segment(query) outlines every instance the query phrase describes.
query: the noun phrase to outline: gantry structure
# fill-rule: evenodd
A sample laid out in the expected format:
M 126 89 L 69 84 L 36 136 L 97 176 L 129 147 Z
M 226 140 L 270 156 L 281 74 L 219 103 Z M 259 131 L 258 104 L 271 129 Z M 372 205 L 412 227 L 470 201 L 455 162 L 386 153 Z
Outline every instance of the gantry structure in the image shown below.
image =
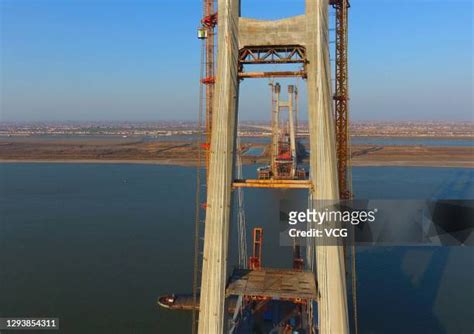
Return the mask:
M 348 125 L 347 20 L 348 0 L 306 0 L 305 14 L 278 20 L 257 20 L 240 16 L 240 0 L 204 0 L 203 17 L 198 35 L 203 41 L 201 84 L 205 111 L 204 138 L 202 147 L 205 151 L 206 181 L 206 202 L 197 206 L 197 223 L 200 219 L 199 208 L 205 211 L 204 245 L 202 263 L 198 261 L 199 247 L 195 248 L 195 267 L 193 289 L 193 325 L 198 322 L 198 333 L 222 333 L 228 330 L 225 319 L 227 311 L 226 305 L 229 295 L 267 297 L 264 291 L 243 291 L 235 280 L 233 285 L 228 285 L 227 259 L 233 195 L 235 190 L 243 187 L 308 189 L 310 198 L 327 200 L 346 199 L 351 197 L 349 165 L 350 159 Z M 308 121 L 310 154 L 309 180 L 286 178 L 267 180 L 244 180 L 236 178 L 235 167 L 238 148 L 236 144 L 239 85 L 246 78 L 301 77 L 307 81 Z M 313 291 L 304 291 L 297 289 L 284 297 L 293 300 L 306 296 L 307 304 L 318 301 L 318 317 L 316 326 L 312 318 L 312 308 L 308 306 L 308 328 L 314 332 L 316 327 L 319 333 L 348 333 L 348 322 L 344 255 L 342 246 L 327 247 L 315 245 L 307 248 L 315 260 L 315 266 L 307 264 L 313 271 L 312 275 L 307 272 L 298 276 L 294 271 L 278 272 L 279 277 L 307 279 Z M 332 95 L 329 47 L 329 26 L 328 9 L 330 5 L 336 9 L 335 28 L 335 87 Z M 288 64 L 300 65 L 296 71 L 251 71 L 251 65 Z M 297 246 L 294 250 L 298 264 L 297 269 L 302 272 L 302 260 Z M 253 270 L 263 270 L 251 265 L 246 269 L 249 278 L 254 276 Z M 196 245 L 199 240 L 200 226 L 196 223 Z M 272 277 L 276 275 L 274 270 L 269 269 L 263 273 Z M 274 291 L 272 297 L 283 298 Z M 198 305 L 200 317 L 196 317 Z M 215 48 L 217 43 L 217 63 Z M 217 41 L 214 35 L 217 28 Z

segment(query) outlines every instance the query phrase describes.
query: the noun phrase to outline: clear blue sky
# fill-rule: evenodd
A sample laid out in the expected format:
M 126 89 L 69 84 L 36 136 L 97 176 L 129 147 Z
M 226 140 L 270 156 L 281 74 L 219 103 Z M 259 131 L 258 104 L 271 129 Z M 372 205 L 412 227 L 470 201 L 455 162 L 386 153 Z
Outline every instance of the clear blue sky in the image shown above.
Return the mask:
M 199 86 L 200 45 L 195 33 L 201 16 L 201 2 L 197 0 L 0 0 L 1 20 L 1 120 L 8 121 L 69 120 L 196 120 Z M 473 26 L 473 0 L 353 0 L 350 17 L 350 81 L 352 118 L 356 120 L 473 120 L 473 61 L 472 48 Z M 266 80 L 246 81 L 241 84 L 240 115 L 243 120 L 269 119 L 269 95 Z M 304 0 L 242 0 L 243 15 L 260 18 L 274 18 L 302 14 L 304 7 Z M 304 93 L 304 80 L 298 83 Z

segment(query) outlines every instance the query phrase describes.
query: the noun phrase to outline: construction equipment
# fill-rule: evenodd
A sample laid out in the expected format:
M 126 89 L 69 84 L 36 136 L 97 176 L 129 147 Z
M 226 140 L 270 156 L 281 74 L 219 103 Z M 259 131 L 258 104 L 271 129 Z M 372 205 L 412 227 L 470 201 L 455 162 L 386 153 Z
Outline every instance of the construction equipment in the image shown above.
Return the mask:
M 263 229 L 261 228 L 254 228 L 253 231 L 253 254 L 249 259 L 249 269 L 253 270 L 257 270 L 261 268 L 262 251 L 263 233 Z

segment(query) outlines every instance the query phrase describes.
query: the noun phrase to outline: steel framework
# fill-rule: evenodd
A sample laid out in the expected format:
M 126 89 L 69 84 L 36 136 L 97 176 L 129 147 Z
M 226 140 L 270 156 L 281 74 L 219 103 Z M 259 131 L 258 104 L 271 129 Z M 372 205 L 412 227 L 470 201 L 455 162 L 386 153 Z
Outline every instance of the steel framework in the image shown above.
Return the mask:
M 336 9 L 335 30 L 335 93 L 334 97 L 335 105 L 336 137 L 336 147 L 338 166 L 338 177 L 340 196 L 341 199 L 349 199 L 351 195 L 348 177 L 348 161 L 350 158 L 349 153 L 348 102 L 349 98 L 348 93 L 348 56 L 347 52 L 348 24 L 348 9 L 350 5 L 348 0 L 332 0 L 331 5 Z
M 349 106 L 348 69 L 348 10 L 350 6 L 349 0 L 331 0 L 330 3 L 336 10 L 335 23 L 335 93 L 334 97 L 335 105 L 336 137 L 336 146 L 339 189 L 341 199 L 350 199 L 353 197 L 350 164 L 351 157 L 350 146 L 349 119 Z M 351 247 L 351 261 L 352 305 L 354 320 L 354 334 L 358 333 L 357 289 L 356 276 L 356 254 L 354 243 Z
M 286 77 L 301 77 L 306 78 L 306 66 L 307 61 L 306 56 L 306 51 L 305 47 L 298 45 L 276 45 L 272 46 L 251 46 L 245 47 L 239 50 L 239 79 L 252 78 L 263 78 Z M 276 71 L 254 72 L 244 72 L 244 65 L 262 65 L 264 64 L 302 64 L 302 68 L 300 70 L 292 71 Z
M 242 48 L 239 52 L 239 60 L 240 64 L 268 64 L 291 63 L 306 63 L 306 51 L 303 46 L 295 45 L 291 46 L 255 46 Z
M 205 77 L 200 80 L 202 84 L 206 85 L 205 94 L 206 106 L 205 104 L 206 116 L 206 134 L 205 138 L 206 160 L 206 170 L 208 169 L 209 159 L 209 150 L 211 139 L 212 129 L 213 97 L 214 99 L 215 69 L 215 28 L 217 24 L 217 14 L 215 8 L 215 0 L 205 0 L 204 5 L 204 16 L 201 21 L 203 28 L 207 31 L 205 42 Z

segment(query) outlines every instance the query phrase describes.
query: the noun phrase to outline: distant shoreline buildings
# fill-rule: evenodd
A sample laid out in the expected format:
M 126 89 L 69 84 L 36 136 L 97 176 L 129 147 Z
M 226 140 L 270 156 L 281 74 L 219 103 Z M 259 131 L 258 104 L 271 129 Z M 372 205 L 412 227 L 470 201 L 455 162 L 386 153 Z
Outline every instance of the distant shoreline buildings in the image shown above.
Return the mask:
M 197 135 L 198 131 L 196 122 L 176 121 L 168 121 L 164 122 L 37 122 L 4 122 L 0 123 L 0 136 L 43 136 L 47 135 L 74 136 L 149 136 L 153 137 L 174 136 L 188 136 Z M 351 136 L 362 137 L 419 137 L 442 138 L 474 138 L 474 122 L 444 122 L 440 121 L 414 122 L 352 122 L 350 128 Z M 268 137 L 271 132 L 270 124 L 263 122 L 244 122 L 240 125 L 239 132 L 241 136 L 250 137 Z M 303 123 L 299 127 L 298 132 L 299 136 L 307 136 L 307 125 Z

